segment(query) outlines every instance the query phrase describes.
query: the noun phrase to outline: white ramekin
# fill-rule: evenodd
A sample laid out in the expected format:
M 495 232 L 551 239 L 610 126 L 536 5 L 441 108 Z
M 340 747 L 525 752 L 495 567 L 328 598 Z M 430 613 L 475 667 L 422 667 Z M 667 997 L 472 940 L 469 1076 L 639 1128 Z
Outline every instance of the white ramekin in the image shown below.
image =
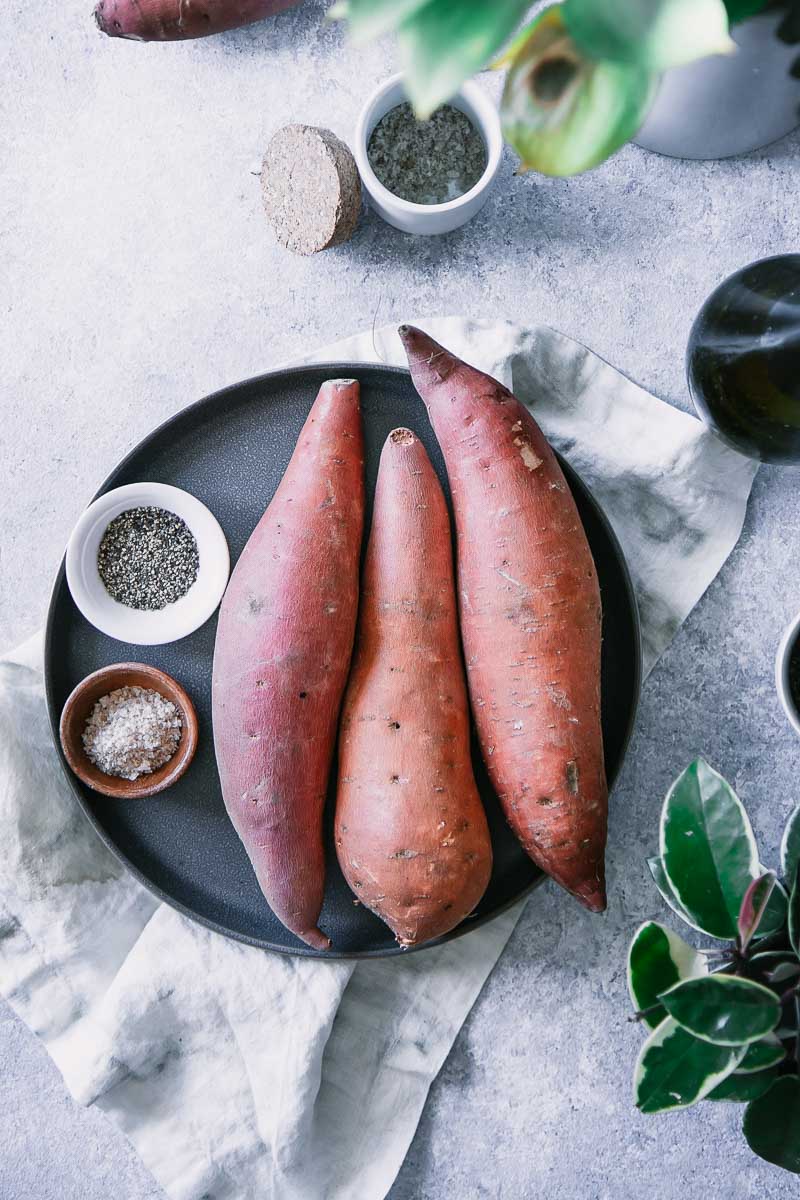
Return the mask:
M 789 666 L 795 644 L 800 636 L 800 614 L 799 612 L 787 627 L 782 637 L 776 657 L 775 670 L 775 676 L 776 686 L 781 703 L 788 718 L 795 731 L 800 735 L 800 715 L 793 699 L 789 682 Z
M 200 627 L 213 613 L 219 604 L 227 584 L 230 568 L 229 551 L 224 533 L 210 510 L 195 497 L 179 488 L 155 482 L 141 482 L 116 488 L 98 497 L 83 513 L 70 538 L 66 553 L 66 577 L 72 597 L 82 614 L 91 624 L 110 637 L 135 645 L 159 645 L 182 638 Z M 130 508 L 150 505 L 168 510 L 184 520 L 196 540 L 199 557 L 198 576 L 183 598 L 156 611 L 143 611 L 126 606 L 113 599 L 104 586 L 97 567 L 97 553 L 105 530 L 113 519 Z
M 442 204 L 426 205 L 413 203 L 397 197 L 380 183 L 369 162 L 367 150 L 370 137 L 377 124 L 390 109 L 407 100 L 402 73 L 389 78 L 372 93 L 362 109 L 356 127 L 354 153 L 363 184 L 373 207 L 389 224 L 411 234 L 430 235 L 446 233 L 464 224 L 477 214 L 486 202 L 500 165 L 503 147 L 503 140 L 499 114 L 493 101 L 474 82 L 467 82 L 449 102 L 468 116 L 481 134 L 487 150 L 487 164 L 484 173 L 471 190 L 456 199 Z

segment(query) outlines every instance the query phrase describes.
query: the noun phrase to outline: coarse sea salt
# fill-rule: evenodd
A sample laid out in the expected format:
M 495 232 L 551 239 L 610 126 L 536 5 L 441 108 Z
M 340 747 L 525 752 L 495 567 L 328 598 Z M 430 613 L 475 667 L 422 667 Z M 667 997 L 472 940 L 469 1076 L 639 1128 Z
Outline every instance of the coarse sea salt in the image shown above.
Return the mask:
M 182 725 L 180 714 L 175 705 L 154 690 L 135 686 L 127 686 L 115 690 L 100 698 L 95 704 L 87 720 L 82 739 L 88 757 L 103 773 L 132 781 L 144 774 L 150 774 L 166 764 L 174 755 L 181 739 Z

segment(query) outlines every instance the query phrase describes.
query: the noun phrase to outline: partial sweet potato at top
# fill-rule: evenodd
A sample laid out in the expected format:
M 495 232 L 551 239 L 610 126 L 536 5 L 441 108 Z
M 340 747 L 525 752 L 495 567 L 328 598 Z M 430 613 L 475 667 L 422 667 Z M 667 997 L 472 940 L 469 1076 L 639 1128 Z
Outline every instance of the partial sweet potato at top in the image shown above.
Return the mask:
M 141 41 L 171 41 L 197 38 L 219 33 L 258 21 L 296 5 L 300 0 L 99 0 L 94 10 L 95 20 L 100 30 L 109 36 Z
M 325 881 L 322 817 L 335 744 L 338 717 L 352 651 L 358 603 L 358 576 L 364 512 L 363 447 L 358 384 L 348 379 L 325 382 L 309 414 L 281 483 L 239 558 L 221 606 L 214 657 L 212 692 L 215 749 L 225 805 L 243 842 L 269 906 L 288 929 L 314 948 L 327 949 L 331 942 L 318 927 Z
M 471 769 L 468 703 L 458 633 L 449 517 L 439 481 L 421 443 L 411 431 L 397 428 L 389 437 L 382 452 L 363 579 L 355 656 L 342 713 L 335 833 L 338 861 L 357 898 L 389 924 L 401 946 L 413 946 L 443 935 L 461 922 L 482 898 L 491 873 L 492 853 L 487 822 Z
M 601 657 L 601 600 L 595 564 L 572 494 L 551 448 L 528 410 L 498 381 L 464 363 L 418 329 L 406 325 L 400 329 L 415 385 L 426 405 L 446 462 L 456 521 L 460 619 L 470 695 L 484 760 L 510 825 L 532 859 L 591 910 L 600 912 L 606 905 L 604 859 L 607 829 L 607 794 L 600 715 Z

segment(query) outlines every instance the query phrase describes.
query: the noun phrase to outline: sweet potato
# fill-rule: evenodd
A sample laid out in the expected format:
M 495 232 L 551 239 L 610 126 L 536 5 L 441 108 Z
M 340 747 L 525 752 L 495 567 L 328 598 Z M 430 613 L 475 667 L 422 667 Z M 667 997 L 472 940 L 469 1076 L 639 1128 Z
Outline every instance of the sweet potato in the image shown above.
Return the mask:
M 511 827 L 532 859 L 593 912 L 605 909 L 604 858 L 607 827 L 607 794 L 600 717 L 601 605 L 597 572 L 575 503 L 555 455 L 529 412 L 504 386 L 454 357 L 421 331 L 407 326 L 400 329 L 416 387 L 425 402 L 446 461 L 456 521 L 460 619 L 470 695 L 484 760 Z
M 363 443 L 357 382 L 336 379 L 323 384 L 302 431 L 281 483 L 239 558 L 221 605 L 215 649 L 212 687 L 214 738 L 223 795 L 229 816 L 243 842 L 270 907 L 287 928 L 312 947 L 326 950 L 331 942 L 317 927 L 324 891 L 323 809 L 335 743 L 338 717 L 352 651 L 358 602 L 358 575 L 363 522 Z
M 253 23 L 296 5 L 300 0 L 99 0 L 94 11 L 95 20 L 100 30 L 109 36 L 141 41 L 171 41 L 203 37 Z
M 471 769 L 468 704 L 458 634 L 449 519 L 440 484 L 421 443 L 409 430 L 398 429 L 389 435 L 381 456 L 371 531 L 364 570 L 355 657 L 342 711 L 335 833 L 338 860 L 355 896 L 389 925 L 401 946 L 412 946 L 442 935 L 463 921 L 482 896 L 490 877 L 492 854 L 487 822 Z

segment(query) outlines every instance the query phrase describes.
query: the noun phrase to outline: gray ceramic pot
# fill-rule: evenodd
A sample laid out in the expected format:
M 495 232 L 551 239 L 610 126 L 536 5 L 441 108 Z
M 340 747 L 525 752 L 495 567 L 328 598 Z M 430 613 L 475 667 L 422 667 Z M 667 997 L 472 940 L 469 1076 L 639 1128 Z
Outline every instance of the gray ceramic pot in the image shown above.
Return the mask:
M 800 53 L 800 47 L 787 45 L 775 36 L 782 14 L 765 13 L 734 26 L 732 33 L 740 52 L 730 56 L 713 56 L 667 72 L 650 113 L 634 142 L 646 149 L 674 157 L 692 159 L 717 159 L 746 153 L 773 142 L 800 124 L 800 81 L 789 75 L 790 66 Z

